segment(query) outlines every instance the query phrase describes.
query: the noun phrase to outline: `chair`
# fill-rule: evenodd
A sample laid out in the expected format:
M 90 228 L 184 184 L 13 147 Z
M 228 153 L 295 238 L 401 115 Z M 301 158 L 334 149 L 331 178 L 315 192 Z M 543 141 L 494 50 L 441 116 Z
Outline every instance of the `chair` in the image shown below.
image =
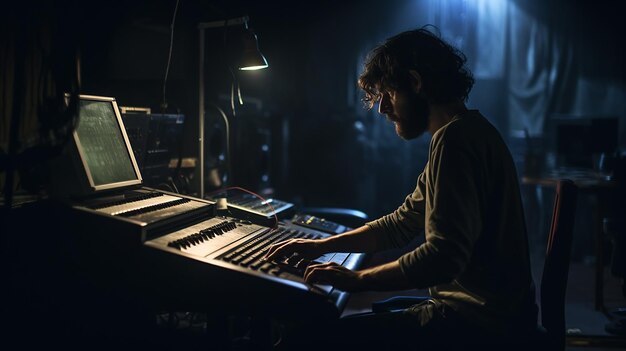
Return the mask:
M 504 340 L 505 346 L 498 342 L 498 347 L 503 350 L 520 349 L 565 350 L 565 296 L 569 270 L 576 205 L 578 189 L 574 182 L 568 179 L 559 179 L 556 185 L 555 197 L 550 230 L 548 237 L 546 252 L 540 286 L 540 315 L 541 323 L 531 335 L 520 335 L 519 340 Z M 403 296 L 382 301 L 377 301 L 372 304 L 373 311 L 377 312 L 408 307 L 424 300 L 424 297 Z
M 621 280 L 621 286 L 622 294 L 626 299 L 626 220 L 623 216 L 626 211 L 626 154 L 622 154 L 612 166 L 613 172 L 613 178 L 618 184 L 616 191 L 614 191 L 613 196 L 614 201 L 612 205 L 614 212 L 603 219 L 603 232 L 609 240 L 611 245 L 610 266 L 611 275 Z M 609 318 L 609 322 L 605 325 L 605 329 L 608 333 L 622 337 L 626 336 L 626 307 L 622 306 L 606 312 Z
M 574 222 L 575 218 L 578 187 L 569 178 L 557 181 L 552 219 L 547 245 L 540 290 L 540 301 L 541 325 L 545 331 L 545 340 L 551 350 L 565 350 L 565 296 L 569 271 Z
M 326 207 L 305 207 L 299 210 L 300 213 L 307 214 L 319 217 L 341 224 L 350 228 L 356 228 L 361 226 L 370 218 L 366 213 L 359 210 L 348 208 Z
M 613 276 L 621 279 L 621 285 L 622 295 L 626 298 L 626 220 L 622 217 L 610 217 L 603 220 L 604 233 L 610 238 L 612 246 L 611 263 L 610 269 Z M 610 320 L 605 326 L 605 330 L 610 334 L 622 336 L 626 336 L 626 307 L 618 307 L 618 308 L 608 311 L 607 315 Z

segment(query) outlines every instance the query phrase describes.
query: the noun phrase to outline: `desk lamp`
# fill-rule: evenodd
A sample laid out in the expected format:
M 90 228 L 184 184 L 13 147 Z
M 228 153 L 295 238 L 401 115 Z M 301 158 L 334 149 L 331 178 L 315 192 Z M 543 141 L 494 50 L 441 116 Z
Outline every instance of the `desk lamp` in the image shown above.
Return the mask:
M 211 28 L 219 28 L 243 25 L 244 27 L 240 34 L 239 42 L 241 53 L 240 57 L 236 63 L 237 70 L 247 71 L 263 69 L 269 67 L 266 59 L 259 50 L 257 36 L 248 26 L 248 16 L 238 18 L 209 22 L 198 23 L 199 37 L 199 125 L 199 168 L 200 186 L 199 197 L 203 199 L 205 194 L 204 181 L 204 118 L 205 113 L 204 90 L 204 64 L 205 42 L 205 30 Z M 226 131 L 227 162 L 230 164 L 230 155 L 229 126 L 228 119 L 225 113 L 218 107 L 220 114 L 224 120 Z M 241 97 L 239 97 L 241 104 Z

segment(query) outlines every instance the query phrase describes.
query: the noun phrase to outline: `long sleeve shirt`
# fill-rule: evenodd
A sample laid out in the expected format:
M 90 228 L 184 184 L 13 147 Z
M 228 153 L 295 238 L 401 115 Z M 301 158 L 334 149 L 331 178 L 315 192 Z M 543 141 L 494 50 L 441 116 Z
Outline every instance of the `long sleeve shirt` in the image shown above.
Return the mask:
M 537 311 L 534 286 L 531 274 L 527 235 L 517 174 L 510 152 L 496 129 L 477 110 L 471 110 L 455 117 L 433 134 L 430 142 L 428 162 L 418 179 L 416 188 L 396 211 L 368 224 L 374 231 L 385 248 L 401 247 L 418 235 L 425 234 L 425 243 L 399 258 L 400 269 L 416 288 L 428 288 L 432 297 L 438 299 L 472 320 L 489 328 L 514 328 L 518 325 L 535 325 Z

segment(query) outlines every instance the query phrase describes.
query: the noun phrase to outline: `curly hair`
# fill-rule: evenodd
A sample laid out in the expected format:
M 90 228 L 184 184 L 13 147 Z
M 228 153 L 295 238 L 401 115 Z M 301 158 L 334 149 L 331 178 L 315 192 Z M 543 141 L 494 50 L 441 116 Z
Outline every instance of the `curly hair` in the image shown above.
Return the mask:
M 373 49 L 367 56 L 363 71 L 358 80 L 358 85 L 365 92 L 364 103 L 371 109 L 383 91 L 409 89 L 411 82 L 410 70 L 414 70 L 419 73 L 422 79 L 423 91 L 427 99 L 433 103 L 447 103 L 459 100 L 466 101 L 474 83 L 473 75 L 465 65 L 467 60 L 465 55 L 460 51 L 444 41 L 437 35 L 430 31 L 425 26 L 418 29 L 406 31 L 389 38 L 382 44 Z

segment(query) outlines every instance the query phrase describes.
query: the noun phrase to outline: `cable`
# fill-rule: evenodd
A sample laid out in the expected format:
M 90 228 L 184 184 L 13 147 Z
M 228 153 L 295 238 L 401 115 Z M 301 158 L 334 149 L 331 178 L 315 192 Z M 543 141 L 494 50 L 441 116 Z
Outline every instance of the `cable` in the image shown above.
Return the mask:
M 229 67 L 229 70 L 232 76 L 231 89 L 231 94 L 230 98 L 231 108 L 233 116 L 234 117 L 236 116 L 235 99 L 235 89 L 237 92 L 237 97 L 239 104 L 240 105 L 244 105 L 243 100 L 241 95 L 241 91 L 239 82 L 236 77 L 236 76 L 231 67 Z
M 173 178 L 170 176 L 168 180 L 170 183 L 175 192 L 180 194 L 180 192 Z
M 161 107 L 164 112 L 167 107 L 166 92 L 166 84 L 168 76 L 171 60 L 173 44 L 174 32 L 175 21 L 178 7 L 180 0 L 177 0 L 170 28 L 170 43 L 167 63 L 166 68 L 163 85 L 163 99 Z
M 166 191 L 174 192 L 174 190 L 168 183 L 164 182 L 157 184 L 156 188 L 160 188 L 165 187 L 166 189 Z
M 239 82 L 234 72 L 230 62 L 228 64 L 229 73 L 230 71 L 232 78 L 230 99 L 231 109 L 233 117 L 237 116 L 236 115 L 235 98 L 235 89 L 237 92 L 237 94 L 239 105 L 244 105 L 243 100 L 241 96 L 241 91 Z M 224 23 L 223 44 L 224 48 L 228 49 L 228 24 L 229 18 Z M 248 27 L 247 20 L 245 20 L 244 25 L 245 29 L 249 28 Z

